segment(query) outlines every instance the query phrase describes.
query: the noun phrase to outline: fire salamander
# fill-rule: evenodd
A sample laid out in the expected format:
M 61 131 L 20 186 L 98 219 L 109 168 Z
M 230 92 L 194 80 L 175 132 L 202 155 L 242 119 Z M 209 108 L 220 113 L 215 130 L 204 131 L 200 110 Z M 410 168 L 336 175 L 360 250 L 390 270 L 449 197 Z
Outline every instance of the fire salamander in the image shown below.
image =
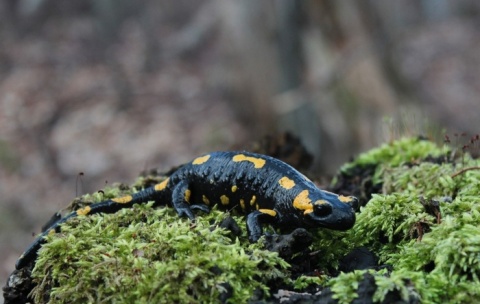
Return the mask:
M 347 230 L 355 224 L 355 210 L 359 201 L 354 197 L 338 195 L 317 188 L 313 182 L 289 165 L 277 159 L 263 155 L 245 152 L 214 152 L 197 158 L 179 168 L 162 182 L 133 194 L 111 199 L 90 205 L 71 213 L 55 222 L 39 236 L 17 261 L 16 268 L 21 269 L 37 258 L 37 252 L 43 243 L 46 235 L 58 231 L 61 224 L 74 217 L 98 213 L 113 213 L 121 209 L 130 207 L 134 204 L 152 201 L 171 204 L 179 216 L 187 217 L 193 221 L 195 216 L 192 210 L 200 210 L 208 213 L 214 203 L 225 209 L 238 208 L 246 215 L 248 235 L 251 242 L 255 242 L 262 236 L 262 224 L 271 224 L 275 227 L 293 230 L 297 228 L 317 228 L 321 227 L 338 230 Z

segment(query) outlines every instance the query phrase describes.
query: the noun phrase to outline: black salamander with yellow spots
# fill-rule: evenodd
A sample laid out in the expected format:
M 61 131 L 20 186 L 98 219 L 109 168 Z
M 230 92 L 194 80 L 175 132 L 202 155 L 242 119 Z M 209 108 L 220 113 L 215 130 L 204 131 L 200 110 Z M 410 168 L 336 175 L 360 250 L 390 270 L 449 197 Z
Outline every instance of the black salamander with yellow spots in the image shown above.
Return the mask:
M 35 259 L 46 235 L 59 230 L 59 226 L 70 218 L 82 215 L 101 213 L 113 213 L 123 208 L 127 208 L 137 203 L 144 203 L 152 200 L 158 203 L 170 203 L 180 216 L 185 216 L 192 220 L 196 219 L 193 210 L 209 211 L 211 206 L 216 204 L 225 209 L 231 209 L 235 207 L 247 215 L 247 228 L 250 241 L 255 242 L 262 236 L 262 224 L 271 224 L 275 227 L 292 230 L 296 228 L 317 228 L 321 227 L 339 230 L 347 230 L 355 224 L 355 211 L 358 201 L 355 197 L 337 195 L 317 188 L 313 182 L 289 165 L 277 159 L 263 155 L 245 152 L 215 152 L 197 158 L 174 171 L 165 181 L 133 194 L 96 203 L 78 210 L 56 221 L 38 237 L 19 259 L 16 264 L 17 269 L 23 268 Z

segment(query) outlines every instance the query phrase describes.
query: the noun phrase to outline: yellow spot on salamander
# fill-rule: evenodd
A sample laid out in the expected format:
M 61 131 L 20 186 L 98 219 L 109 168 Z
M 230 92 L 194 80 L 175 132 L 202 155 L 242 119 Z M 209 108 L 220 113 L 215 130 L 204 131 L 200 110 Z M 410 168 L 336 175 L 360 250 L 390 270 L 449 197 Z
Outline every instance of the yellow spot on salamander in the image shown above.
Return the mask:
M 192 190 L 187 189 L 184 194 L 184 198 L 186 202 L 190 203 L 191 191 Z
M 79 209 L 76 211 L 77 215 L 85 215 L 89 214 L 91 210 L 90 206 L 86 206 L 86 207 Z M 50 231 L 49 233 L 51 233 Z
M 256 210 L 259 210 L 260 209 L 258 203 L 257 203 L 255 207 L 256 207 Z
M 294 207 L 300 210 L 304 210 L 304 215 L 313 211 L 313 206 L 309 197 L 309 192 L 308 190 L 304 190 L 298 194 L 295 198 L 293 202 Z
M 265 164 L 266 162 L 267 161 L 261 158 L 244 156 L 246 155 L 242 154 L 239 154 L 237 155 L 236 155 L 231 159 L 235 162 L 248 161 L 254 164 L 254 167 L 257 169 L 262 168 Z
M 254 195 L 253 195 L 250 201 L 250 205 L 253 206 L 254 205 L 256 200 L 256 196 Z
M 341 202 L 346 203 L 352 202 L 352 197 L 340 195 L 339 194 L 338 198 Z
M 204 155 L 206 156 L 202 156 L 197 158 L 192 161 L 192 164 L 195 165 L 199 165 L 204 163 L 208 161 L 210 157 L 210 155 Z
M 202 195 L 202 200 L 206 205 L 210 205 L 210 200 L 204 195 Z
M 243 211 L 244 209 L 245 211 L 245 203 L 244 199 L 240 199 L 240 205 Z
M 279 180 L 279 184 L 284 188 L 288 190 L 294 187 L 295 186 L 295 182 L 289 178 L 287 177 L 283 177 Z
M 131 195 L 127 195 L 125 196 L 111 199 L 111 201 L 121 204 L 125 204 L 131 202 L 133 198 L 132 197 Z
M 156 184 L 154 187 L 155 191 L 161 191 L 165 189 L 168 183 L 169 179 L 168 177 L 167 179 L 166 179 L 160 183 Z
M 276 211 L 275 211 L 271 209 L 259 209 L 257 210 L 263 213 L 267 214 L 274 217 L 276 216 Z
M 315 205 L 327 204 L 327 201 L 323 200 L 318 200 L 314 202 L 314 206 Z
M 229 204 L 229 199 L 226 195 L 222 195 L 220 198 L 221 203 L 226 206 Z
M 233 192 L 236 192 L 238 188 L 236 185 L 234 185 L 231 187 L 231 191 Z

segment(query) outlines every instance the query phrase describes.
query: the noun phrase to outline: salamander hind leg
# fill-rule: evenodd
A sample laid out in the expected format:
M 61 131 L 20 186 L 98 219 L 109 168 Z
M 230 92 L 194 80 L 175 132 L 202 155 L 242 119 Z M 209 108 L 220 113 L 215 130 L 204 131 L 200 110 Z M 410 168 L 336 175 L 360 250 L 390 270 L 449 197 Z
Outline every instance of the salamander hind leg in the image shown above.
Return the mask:
M 174 187 L 172 194 L 172 204 L 174 208 L 177 212 L 180 217 L 187 216 L 191 221 L 195 220 L 195 216 L 192 211 L 192 207 L 189 203 L 191 195 L 191 191 L 187 181 L 182 181 Z

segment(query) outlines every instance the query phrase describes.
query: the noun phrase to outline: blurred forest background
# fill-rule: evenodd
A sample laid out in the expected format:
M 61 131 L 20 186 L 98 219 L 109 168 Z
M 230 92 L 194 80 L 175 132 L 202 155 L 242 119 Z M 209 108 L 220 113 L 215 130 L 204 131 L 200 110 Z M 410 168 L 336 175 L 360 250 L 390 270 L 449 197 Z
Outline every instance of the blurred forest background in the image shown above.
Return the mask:
M 96 191 L 113 182 L 131 183 L 141 170 L 152 168 L 168 169 L 201 153 L 214 150 L 241 149 L 265 135 L 288 130 L 299 136 L 315 158 L 313 170 L 318 175 L 331 175 L 345 161 L 362 151 L 403 134 L 437 136 L 459 132 L 473 134 L 479 131 L 480 96 L 480 2 L 473 0 L 407 0 L 391 1 L 373 0 L 271 1 L 241 0 L 162 1 L 92 0 L 2 0 L 0 4 L 0 232 L 0 278 L 6 278 L 18 257 L 53 213 L 63 208 L 77 195 Z M 77 181 L 78 172 L 83 172 L 82 183 Z

